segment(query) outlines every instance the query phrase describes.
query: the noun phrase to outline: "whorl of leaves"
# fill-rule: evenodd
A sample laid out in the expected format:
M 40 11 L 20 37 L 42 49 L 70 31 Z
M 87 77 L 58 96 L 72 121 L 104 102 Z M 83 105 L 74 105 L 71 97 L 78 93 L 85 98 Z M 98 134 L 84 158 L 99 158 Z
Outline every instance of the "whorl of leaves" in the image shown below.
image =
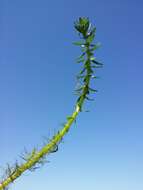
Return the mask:
M 94 56 L 94 52 L 99 46 L 99 44 L 94 44 L 92 43 L 94 39 L 96 31 L 96 28 L 91 25 L 88 18 L 79 18 L 74 24 L 75 28 L 79 33 L 79 35 L 81 39 L 80 41 L 74 42 L 74 44 L 81 47 L 82 54 L 77 58 L 77 63 L 82 63 L 82 69 L 78 75 L 77 77 L 78 81 L 78 84 L 80 84 L 76 90 L 76 94 L 79 96 L 77 100 L 77 103 L 80 107 L 81 110 L 82 103 L 84 99 L 90 100 L 94 100 L 88 96 L 90 95 L 88 94 L 97 92 L 97 90 L 89 86 L 90 81 L 91 77 L 93 79 L 97 78 L 94 73 L 96 68 L 100 68 L 104 65 L 102 63 L 98 62 Z

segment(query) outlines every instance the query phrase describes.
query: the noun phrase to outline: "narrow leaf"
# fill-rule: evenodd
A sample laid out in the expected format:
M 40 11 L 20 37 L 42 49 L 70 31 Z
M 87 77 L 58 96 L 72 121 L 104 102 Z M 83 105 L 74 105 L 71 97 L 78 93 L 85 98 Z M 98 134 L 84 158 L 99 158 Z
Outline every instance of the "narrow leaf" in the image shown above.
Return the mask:
M 103 64 L 94 60 L 91 61 L 94 63 L 94 64 L 102 66 Z
M 89 87 L 89 90 L 92 92 L 96 92 L 98 91 Z
M 84 45 L 84 42 L 82 41 L 76 41 L 78 42 L 73 42 L 73 44 L 79 46 Z

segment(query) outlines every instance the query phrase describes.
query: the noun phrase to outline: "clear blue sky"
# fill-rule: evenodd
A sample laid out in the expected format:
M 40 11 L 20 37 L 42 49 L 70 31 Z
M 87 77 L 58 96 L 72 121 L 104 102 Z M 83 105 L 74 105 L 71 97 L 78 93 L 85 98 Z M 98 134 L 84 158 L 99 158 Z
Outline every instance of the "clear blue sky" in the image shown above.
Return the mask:
M 13 163 L 26 146 L 30 150 L 35 144 L 40 146 L 44 136 L 51 136 L 55 130 L 61 128 L 61 124 L 65 121 L 65 117 L 73 111 L 73 106 L 76 99 L 74 92 L 76 82 L 75 77 L 80 68 L 75 62 L 75 58 L 80 54 L 80 50 L 71 43 L 79 38 L 73 28 L 73 22 L 80 16 L 87 16 L 97 28 L 97 32 L 96 41 L 101 42 L 102 46 L 98 51 L 96 55 L 104 64 L 104 68 L 96 72 L 101 78 L 95 82 L 95 86 L 99 91 L 94 101 L 85 105 L 85 109 L 89 109 L 90 113 L 81 113 L 77 121 L 76 126 L 74 125 L 57 152 L 49 157 L 50 163 L 33 173 L 26 173 L 11 186 L 12 190 L 44 189 L 61 190 L 71 190 L 75 189 L 82 190 L 143 190 L 143 184 L 143 84 L 143 27 L 142 23 L 143 13 L 143 1 L 139 0 L 135 1 L 131 0 L 60 0 L 26 0 L 22 1 L 16 0 L 2 0 L 0 3 L 0 114 L 0 166 L 4 166 L 8 162 Z

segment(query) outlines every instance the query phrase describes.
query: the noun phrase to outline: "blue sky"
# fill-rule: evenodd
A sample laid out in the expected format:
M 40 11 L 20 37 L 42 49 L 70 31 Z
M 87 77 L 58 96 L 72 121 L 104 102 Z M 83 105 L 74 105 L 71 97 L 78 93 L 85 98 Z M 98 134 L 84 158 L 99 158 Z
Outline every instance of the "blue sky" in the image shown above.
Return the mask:
M 143 15 L 143 2 L 140 0 L 135 1 L 131 0 L 90 0 L 86 1 L 82 0 L 62 0 L 58 1 L 52 0 L 27 0 L 23 1 L 15 0 L 14 1 L 6 0 L 0 2 L 0 24 L 1 28 L 0 33 L 0 128 L 1 132 L 0 143 L 1 154 L 0 159 L 0 166 L 4 166 L 7 162 L 13 163 L 18 157 L 25 147 L 29 150 L 34 146 L 40 146 L 43 140 L 43 136 L 52 136 L 56 130 L 60 128 L 66 117 L 72 112 L 76 98 L 74 91 L 76 83 L 75 77 L 81 67 L 75 63 L 75 58 L 80 54 L 80 50 L 71 43 L 78 39 L 77 34 L 73 28 L 73 23 L 79 16 L 87 16 L 97 28 L 96 42 L 101 42 L 102 46 L 96 53 L 97 58 L 104 63 L 104 68 L 97 71 L 97 75 L 101 78 L 95 82 L 95 87 L 99 91 L 95 98 L 94 102 L 85 103 L 85 108 L 91 111 L 88 113 L 81 113 L 77 121 L 65 138 L 57 153 L 52 155 L 48 158 L 50 162 L 41 169 L 33 173 L 26 173 L 11 186 L 12 190 L 40 189 L 79 190 L 126 190 L 143 189 L 143 147 L 143 84 L 143 76 L 142 72 L 143 68 L 143 39 L 142 35 L 143 31 L 142 21 Z

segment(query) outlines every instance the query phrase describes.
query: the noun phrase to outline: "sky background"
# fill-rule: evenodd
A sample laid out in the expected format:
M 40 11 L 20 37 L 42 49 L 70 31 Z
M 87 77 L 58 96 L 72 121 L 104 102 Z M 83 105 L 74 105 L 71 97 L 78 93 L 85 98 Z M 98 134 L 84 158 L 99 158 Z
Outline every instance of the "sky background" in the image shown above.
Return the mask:
M 82 190 L 143 190 L 143 184 L 143 86 L 143 27 L 142 23 L 143 13 L 143 1 L 141 0 L 72 0 L 26 0 L 22 1 L 16 0 L 2 0 L 0 3 L 0 166 L 3 168 L 7 162 L 12 164 L 19 156 L 23 151 L 25 146 L 29 151 L 35 146 L 41 146 L 43 141 L 43 136 L 51 137 L 61 126 L 65 121 L 66 115 L 72 113 L 76 99 L 74 92 L 76 82 L 75 78 L 81 67 L 75 63 L 75 59 L 80 53 L 80 48 L 71 44 L 79 38 L 73 27 L 73 23 L 78 17 L 83 16 L 89 17 L 91 21 L 97 28 L 96 42 L 103 44 L 96 54 L 97 59 L 104 63 L 104 68 L 97 71 L 97 75 L 101 78 L 95 81 L 95 88 L 99 91 L 95 98 L 95 102 L 90 102 L 85 104 L 84 108 L 91 111 L 81 113 L 77 120 L 77 124 L 73 126 L 61 145 L 58 152 L 48 157 L 49 163 L 42 168 L 33 173 L 27 172 L 14 183 L 10 188 L 12 190 L 44 189 L 61 190 L 71 190 L 75 189 Z M 3 169 L 0 169 L 0 174 L 3 175 Z

